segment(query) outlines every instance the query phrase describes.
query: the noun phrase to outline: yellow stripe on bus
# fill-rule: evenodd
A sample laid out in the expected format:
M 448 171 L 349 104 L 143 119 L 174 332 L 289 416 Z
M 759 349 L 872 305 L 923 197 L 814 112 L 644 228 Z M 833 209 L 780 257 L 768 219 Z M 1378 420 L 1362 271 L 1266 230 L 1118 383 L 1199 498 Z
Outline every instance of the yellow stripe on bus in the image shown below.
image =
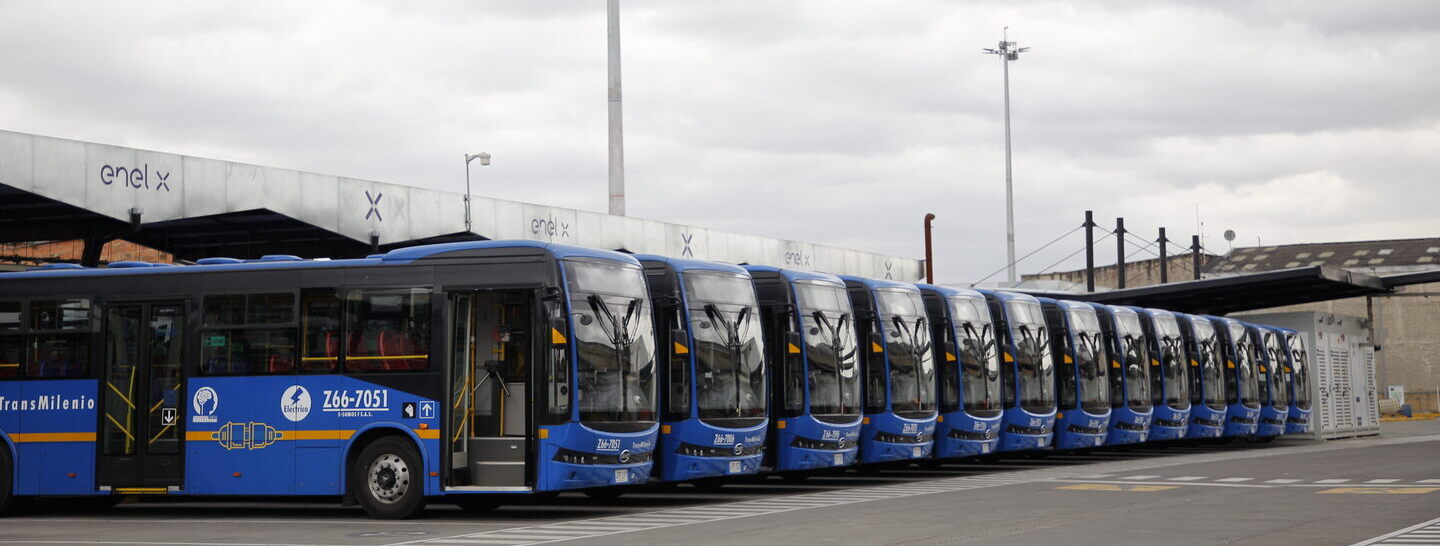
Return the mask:
M 282 435 L 276 440 L 348 440 L 355 434 L 355 430 L 307 430 L 295 431 L 279 430 Z M 185 436 L 185 441 L 215 441 L 214 434 L 219 431 L 204 431 L 188 430 Z M 432 436 L 438 439 L 438 430 L 416 431 L 423 439 Z
M 94 442 L 96 439 L 96 434 L 92 432 L 56 432 L 52 433 L 16 433 L 10 434 L 11 440 L 16 443 L 53 442 Z

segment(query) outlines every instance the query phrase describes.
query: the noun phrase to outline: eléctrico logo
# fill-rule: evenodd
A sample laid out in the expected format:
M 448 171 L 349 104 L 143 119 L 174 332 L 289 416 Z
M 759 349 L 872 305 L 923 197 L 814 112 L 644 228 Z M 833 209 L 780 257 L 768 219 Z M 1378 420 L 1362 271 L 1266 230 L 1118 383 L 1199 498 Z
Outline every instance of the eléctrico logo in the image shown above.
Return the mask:
M 216 414 L 218 410 L 218 392 L 209 386 L 204 386 L 196 390 L 192 400 L 192 407 L 194 411 L 192 418 L 192 422 L 197 423 L 213 423 L 217 422 Z
M 303 421 L 308 416 L 312 406 L 312 399 L 307 389 L 299 385 L 292 385 L 283 392 L 280 401 L 282 414 L 288 419 L 293 422 Z

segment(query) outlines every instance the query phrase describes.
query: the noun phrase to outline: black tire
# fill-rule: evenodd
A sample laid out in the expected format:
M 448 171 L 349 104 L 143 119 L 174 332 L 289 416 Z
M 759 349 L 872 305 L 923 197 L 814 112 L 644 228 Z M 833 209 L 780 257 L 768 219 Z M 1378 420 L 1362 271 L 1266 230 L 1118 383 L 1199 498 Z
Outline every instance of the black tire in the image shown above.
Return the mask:
M 694 488 L 700 491 L 709 493 L 718 492 L 728 482 L 727 478 L 719 475 L 714 477 L 709 477 L 696 479 L 691 482 Z
M 484 513 L 492 511 L 498 508 L 502 503 L 488 495 L 455 495 L 451 501 L 462 510 L 469 513 Z
M 367 514 L 378 519 L 406 519 L 416 516 L 425 506 L 423 471 L 420 454 L 409 440 L 387 435 L 366 446 L 357 458 L 350 477 L 350 489 Z
M 616 500 L 622 496 L 626 491 L 620 487 L 602 487 L 582 490 L 584 494 L 593 500 L 601 502 L 611 502 Z
M 13 492 L 13 482 L 14 472 L 13 461 L 6 446 L 0 443 L 0 516 L 15 514 L 19 508 L 19 503 Z
M 809 474 L 803 472 L 791 471 L 778 473 L 779 475 L 784 481 L 792 483 L 800 483 L 805 481 L 809 478 Z

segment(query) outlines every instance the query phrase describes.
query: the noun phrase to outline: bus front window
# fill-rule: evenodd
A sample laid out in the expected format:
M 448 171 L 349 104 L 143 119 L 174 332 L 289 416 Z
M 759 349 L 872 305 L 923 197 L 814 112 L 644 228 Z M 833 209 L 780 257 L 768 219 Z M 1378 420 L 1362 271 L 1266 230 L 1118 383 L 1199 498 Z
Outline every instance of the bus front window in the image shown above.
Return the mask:
M 1188 383 L 1185 379 L 1185 355 L 1182 347 L 1183 339 L 1176 319 L 1172 316 L 1159 315 L 1154 318 L 1161 353 L 1159 357 L 1164 384 L 1163 403 L 1173 408 L 1179 409 L 1187 407 L 1189 402 Z
M 766 381 L 758 307 L 752 283 L 746 276 L 716 272 L 691 271 L 683 274 L 686 298 L 690 316 L 690 329 L 696 345 L 692 348 L 696 360 L 695 379 L 698 396 L 697 405 L 700 418 L 764 417 L 766 410 Z
M 652 319 L 642 269 L 632 265 L 594 260 L 565 260 L 564 265 L 569 295 L 577 358 L 576 399 L 582 423 L 650 422 L 656 420 L 655 363 L 655 345 Z
M 794 284 L 799 304 L 799 319 L 806 347 L 811 413 L 815 415 L 859 416 L 860 389 L 854 324 L 849 300 L 844 287 L 833 283 L 802 281 Z
M 1310 368 L 1308 362 L 1308 353 L 1300 336 L 1296 334 L 1287 334 L 1287 340 L 1292 362 L 1293 387 L 1294 387 L 1293 397 L 1296 407 L 1303 410 L 1310 410 Z
M 1076 340 L 1075 355 L 1075 369 L 1079 376 L 1080 403 L 1082 409 L 1091 412 L 1101 412 L 1108 408 L 1110 403 L 1107 382 L 1108 357 L 1098 317 L 1093 309 L 1070 308 L 1067 312 L 1072 331 Z
M 1049 342 L 1042 309 L 1038 302 L 1021 300 L 1011 300 L 1004 303 L 1012 337 L 1016 346 L 1015 365 L 1018 372 L 1018 404 L 1022 409 L 1034 413 L 1047 413 L 1053 411 L 1056 405 L 1053 363 L 1051 358 Z
M 1000 371 L 999 354 L 995 346 L 996 341 L 988 308 L 982 298 L 951 298 L 951 310 L 959 343 L 959 353 L 960 378 L 965 410 L 974 416 L 989 417 L 998 416 L 1002 408 L 1000 396 Z
M 875 291 L 878 314 L 887 339 L 891 409 L 902 416 L 915 417 L 921 414 L 927 415 L 936 410 L 935 389 L 935 370 L 929 328 L 926 324 L 925 312 L 919 292 L 885 289 Z
M 1254 344 L 1244 326 L 1237 323 L 1232 323 L 1227 326 L 1236 351 L 1235 363 L 1237 371 L 1238 390 L 1240 395 L 1240 403 L 1249 408 L 1255 408 L 1259 406 L 1259 393 L 1258 380 L 1255 374 L 1256 357 Z
M 1224 357 L 1219 351 L 1217 335 L 1211 323 L 1204 319 L 1197 319 L 1192 322 L 1192 328 L 1198 352 L 1196 360 L 1199 368 L 1199 382 L 1203 396 L 1202 403 L 1211 409 L 1224 410 L 1226 403 L 1224 374 L 1220 362 Z
M 1132 409 L 1146 409 L 1151 407 L 1149 388 L 1149 352 L 1143 337 L 1143 331 L 1137 315 L 1126 313 L 1116 313 L 1116 320 L 1118 325 L 1117 334 L 1120 338 L 1122 371 L 1124 375 L 1126 404 Z
M 1267 376 L 1267 386 L 1271 394 L 1271 406 L 1280 409 L 1287 409 L 1289 404 L 1288 382 L 1286 370 L 1286 351 L 1281 345 L 1278 334 L 1267 330 L 1263 335 L 1264 350 L 1269 362 L 1269 368 Z

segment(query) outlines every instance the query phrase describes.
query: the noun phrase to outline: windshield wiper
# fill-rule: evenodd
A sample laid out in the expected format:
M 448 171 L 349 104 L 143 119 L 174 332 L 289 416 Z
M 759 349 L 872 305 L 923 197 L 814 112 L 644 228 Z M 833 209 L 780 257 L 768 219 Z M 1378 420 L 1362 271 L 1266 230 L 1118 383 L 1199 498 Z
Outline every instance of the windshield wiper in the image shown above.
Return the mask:
M 740 329 L 749 321 L 751 308 L 747 305 L 738 312 L 735 323 L 730 322 L 715 303 L 707 303 L 704 307 L 707 316 L 724 330 L 725 337 L 724 344 L 730 357 L 729 362 L 734 385 L 734 408 L 736 416 L 740 416 L 743 412 L 741 397 L 741 379 L 740 375 L 742 368 L 740 361 L 743 353 L 739 350 L 743 344 L 740 338 Z
M 841 313 L 833 326 L 823 312 L 816 309 L 812 315 L 818 325 L 823 326 L 829 336 L 831 349 L 835 356 L 834 368 L 837 390 L 843 383 L 840 367 L 848 355 L 842 355 L 843 343 L 841 336 L 841 331 L 850 317 L 849 313 Z M 840 390 L 837 394 L 841 414 L 848 413 L 844 398 L 844 390 Z
M 590 294 L 586 299 L 597 316 L 603 316 L 605 320 L 601 322 L 602 328 L 610 339 L 615 348 L 615 359 L 620 382 L 621 406 L 620 410 L 624 415 L 629 413 L 628 379 L 630 375 L 629 364 L 630 347 L 635 341 L 631 327 L 631 320 L 637 316 L 642 302 L 641 298 L 633 298 L 627 305 L 626 312 L 623 319 L 617 320 L 602 297 L 596 294 Z M 607 322 L 609 327 L 605 328 Z

